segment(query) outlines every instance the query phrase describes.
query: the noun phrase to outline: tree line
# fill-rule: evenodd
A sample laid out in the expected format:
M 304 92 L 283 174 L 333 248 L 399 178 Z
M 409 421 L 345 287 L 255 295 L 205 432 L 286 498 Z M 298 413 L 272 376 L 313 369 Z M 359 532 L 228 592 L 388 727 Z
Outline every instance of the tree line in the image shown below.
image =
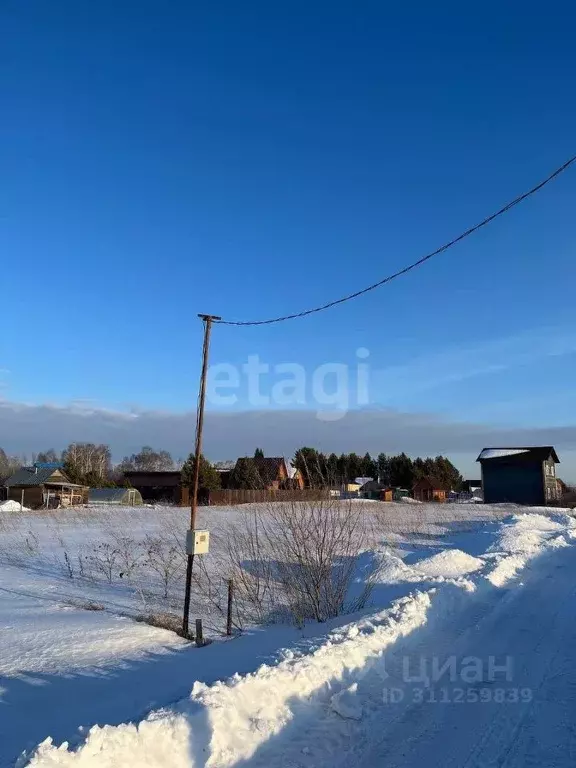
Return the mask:
M 361 456 L 355 453 L 343 454 L 325 454 L 312 447 L 302 447 L 296 451 L 291 464 L 301 472 L 306 488 L 335 487 L 354 482 L 359 477 L 377 480 L 388 486 L 411 489 L 417 480 L 426 476 L 433 477 L 452 489 L 458 490 L 462 483 L 462 476 L 454 465 L 444 456 L 412 459 L 405 454 L 389 455 L 382 453 L 375 457 L 368 453 Z M 0 482 L 3 482 L 21 466 L 38 462 L 44 463 L 61 462 L 65 473 L 73 482 L 94 487 L 111 487 L 127 484 L 124 475 L 125 471 L 181 471 L 183 485 L 191 486 L 195 461 L 192 453 L 185 461 L 174 459 L 168 451 L 145 446 L 138 452 L 125 457 L 114 466 L 109 446 L 101 444 L 73 442 L 59 453 L 51 449 L 31 455 L 29 463 L 26 456 L 9 456 L 0 447 Z M 229 487 L 255 489 L 265 487 L 265 481 L 258 470 L 258 460 L 265 458 L 263 451 L 258 447 L 254 453 L 255 462 L 245 458 L 235 464 L 228 481 Z M 221 473 L 202 455 L 200 466 L 200 487 L 211 490 L 219 488 L 221 484 Z
M 296 451 L 293 464 L 301 472 L 307 487 L 339 486 L 346 483 L 352 483 L 358 478 L 367 478 L 378 480 L 386 486 L 412 489 L 415 482 L 424 477 L 433 477 L 450 489 L 459 490 L 463 482 L 462 475 L 449 459 L 441 455 L 434 458 L 429 457 L 412 459 L 404 453 L 396 455 L 379 454 L 374 458 L 369 452 L 361 456 L 355 453 L 337 455 L 333 453 L 328 455 L 310 447 L 303 447 Z
M 404 453 L 392 456 L 381 452 L 376 458 L 367 453 L 363 457 L 354 453 L 337 455 L 333 453 L 328 455 L 309 447 L 302 447 L 296 451 L 291 463 L 303 476 L 305 488 L 339 488 L 344 484 L 353 483 L 359 478 L 378 480 L 386 486 L 404 488 L 411 490 L 415 482 L 424 477 L 432 477 L 448 489 L 460 490 L 463 482 L 462 476 L 456 467 L 444 456 L 411 458 Z M 227 480 L 227 487 L 237 489 L 260 489 L 266 487 L 266 483 L 259 470 L 259 460 L 264 458 L 263 452 L 257 447 L 253 459 L 241 458 L 235 464 Z M 209 490 L 215 490 L 221 487 L 221 473 L 202 456 L 199 477 L 199 487 Z M 191 485 L 195 461 L 192 454 L 183 466 L 183 485 Z M 285 486 L 290 486 L 289 480 Z
M 0 482 L 3 482 L 21 467 L 41 463 L 61 463 L 65 473 L 72 482 L 93 487 L 113 487 L 126 484 L 124 472 L 132 470 L 141 471 L 179 470 L 184 462 L 174 460 L 169 452 L 164 450 L 155 450 L 149 446 L 144 446 L 139 452 L 123 458 L 118 464 L 113 465 L 110 447 L 104 444 L 73 442 L 59 453 L 52 449 L 31 454 L 31 456 L 10 456 L 0 447 Z

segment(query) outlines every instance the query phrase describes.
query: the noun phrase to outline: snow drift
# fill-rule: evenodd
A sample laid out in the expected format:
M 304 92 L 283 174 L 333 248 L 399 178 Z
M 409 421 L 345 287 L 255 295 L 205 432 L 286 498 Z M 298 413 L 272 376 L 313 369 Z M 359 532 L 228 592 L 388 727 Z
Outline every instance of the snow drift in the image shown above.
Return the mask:
M 568 546 L 574 539 L 575 521 L 567 515 L 557 514 L 552 519 L 533 514 L 515 517 L 503 526 L 497 541 L 486 555 L 476 558 L 458 550 L 443 552 L 411 568 L 390 563 L 399 575 L 419 572 L 438 579 L 438 585 L 426 591 L 417 591 L 394 602 L 390 608 L 331 632 L 318 646 L 305 653 L 286 650 L 280 662 L 272 666 L 263 665 L 253 673 L 209 685 L 194 683 L 190 697 L 168 708 L 153 712 L 141 723 L 91 728 L 83 744 L 73 752 L 65 742 L 57 748 L 49 738 L 39 746 L 30 763 L 35 768 L 75 767 L 80 768 L 115 768 L 125 766 L 145 765 L 149 768 L 194 768 L 207 765 L 228 766 L 250 759 L 260 747 L 280 732 L 297 717 L 299 724 L 325 718 L 327 709 L 342 722 L 354 722 L 363 718 L 362 702 L 358 698 L 358 681 L 378 669 L 384 653 L 398 641 L 426 624 L 432 606 L 450 616 L 478 592 L 485 602 L 502 594 L 496 587 L 506 583 L 534 558 L 551 549 Z

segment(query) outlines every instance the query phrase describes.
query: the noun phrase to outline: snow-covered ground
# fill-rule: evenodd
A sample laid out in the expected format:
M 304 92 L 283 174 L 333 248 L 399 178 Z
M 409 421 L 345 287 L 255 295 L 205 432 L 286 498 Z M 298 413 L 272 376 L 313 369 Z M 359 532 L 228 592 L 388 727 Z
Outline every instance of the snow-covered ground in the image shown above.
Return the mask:
M 373 542 L 359 560 L 358 580 L 367 564 L 379 563 L 371 604 L 360 613 L 298 628 L 278 625 L 255 629 L 227 641 L 213 632 L 214 643 L 200 650 L 167 631 L 132 621 L 143 600 L 161 602 L 163 585 L 89 574 L 71 573 L 62 553 L 74 561 L 110 536 L 125 536 L 128 520 L 143 536 L 187 526 L 180 509 L 100 510 L 2 518 L 0 536 L 0 765 L 117 767 L 181 768 L 228 766 L 392 766 L 568 765 L 571 758 L 568 710 L 576 697 L 576 664 L 571 661 L 571 638 L 575 636 L 576 528 L 572 517 L 557 511 L 471 505 L 413 505 L 366 504 Z M 216 548 L 228 522 L 250 513 L 245 508 L 205 510 L 203 524 L 215 531 Z M 422 685 L 422 657 L 425 664 L 458 671 L 457 679 Z M 468 656 L 483 668 L 474 680 L 459 667 Z M 508 655 L 506 679 L 491 679 L 489 664 L 501 665 Z M 139 580 L 153 576 L 144 569 Z M 175 585 L 172 600 L 181 597 Z

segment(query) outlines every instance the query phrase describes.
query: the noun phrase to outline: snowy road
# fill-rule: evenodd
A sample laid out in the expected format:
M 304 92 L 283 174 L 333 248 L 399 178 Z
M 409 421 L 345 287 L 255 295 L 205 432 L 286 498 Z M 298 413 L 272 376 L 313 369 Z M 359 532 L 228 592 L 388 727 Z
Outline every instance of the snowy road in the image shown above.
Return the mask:
M 436 619 L 432 615 L 424 626 L 397 642 L 382 662 L 358 678 L 357 687 L 340 716 L 327 695 L 324 717 L 311 720 L 303 710 L 301 718 L 295 718 L 279 735 L 263 745 L 250 760 L 240 764 L 256 768 L 267 766 L 362 768 L 466 768 L 546 766 L 553 767 L 574 766 L 576 756 L 576 547 L 560 548 L 541 557 L 524 575 L 526 581 L 509 589 L 494 589 L 447 617 L 442 609 Z M 429 687 L 414 679 L 424 670 L 430 673 L 435 659 L 438 669 L 453 656 L 458 679 L 450 681 L 448 672 Z M 483 679 L 470 683 L 460 677 L 465 668 L 473 671 L 472 664 L 481 665 Z M 490 659 L 508 671 L 489 673 Z M 396 703 L 389 702 L 394 697 L 402 699 Z
M 448 686 L 441 680 L 434 686 L 437 702 L 430 701 L 433 691 L 424 692 L 424 702 L 405 706 L 391 704 L 373 718 L 366 740 L 361 740 L 352 751 L 348 764 L 371 768 L 384 765 L 389 768 L 425 765 L 429 767 L 508 766 L 573 766 L 576 758 L 576 587 L 573 577 L 576 572 L 576 550 L 572 547 L 547 556 L 520 588 L 512 590 L 482 615 L 470 622 L 467 613 L 431 642 L 424 631 L 418 648 L 408 648 L 411 655 L 420 654 L 429 659 L 435 654 L 444 659 L 448 652 L 460 659 L 470 657 L 482 660 L 485 672 L 490 655 L 499 660 L 510 657 L 511 674 L 500 673 L 495 680 L 467 686 L 462 680 Z M 468 691 L 488 691 L 484 696 L 492 701 L 466 703 Z M 500 687 L 506 698 L 520 701 L 499 702 L 494 700 Z M 422 691 L 415 684 L 413 691 L 419 699 Z M 460 689 L 466 692 L 460 701 Z

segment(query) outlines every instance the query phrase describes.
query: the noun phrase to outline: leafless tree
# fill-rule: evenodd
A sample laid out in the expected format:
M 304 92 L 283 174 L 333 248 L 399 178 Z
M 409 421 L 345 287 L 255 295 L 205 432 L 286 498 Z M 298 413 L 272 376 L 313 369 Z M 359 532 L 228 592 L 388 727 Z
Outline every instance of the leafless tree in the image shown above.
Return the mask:
M 151 446 L 143 446 L 139 452 L 125 457 L 116 469 L 122 471 L 134 470 L 139 471 L 163 471 L 175 469 L 174 461 L 170 453 L 164 450 L 155 451 Z
M 75 480 L 84 481 L 88 478 L 94 482 L 105 482 L 109 477 L 111 466 L 111 453 L 109 447 L 103 444 L 98 445 L 91 443 L 72 443 L 62 452 L 62 457 L 67 473 Z

